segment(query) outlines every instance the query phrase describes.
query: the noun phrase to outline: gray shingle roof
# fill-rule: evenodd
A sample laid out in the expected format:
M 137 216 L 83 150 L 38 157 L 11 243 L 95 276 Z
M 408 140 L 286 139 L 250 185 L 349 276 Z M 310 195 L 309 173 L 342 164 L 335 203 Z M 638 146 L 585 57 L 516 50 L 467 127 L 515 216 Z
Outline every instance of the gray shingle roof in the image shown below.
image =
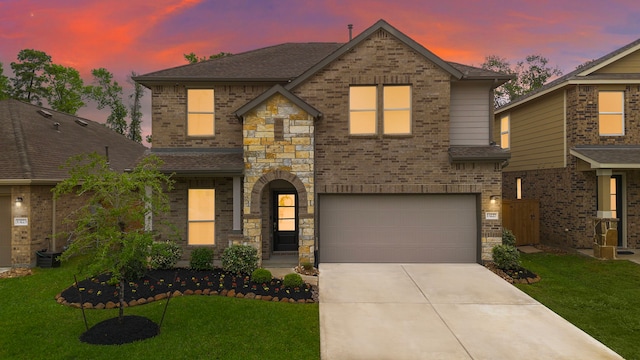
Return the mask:
M 452 162 L 465 161 L 505 161 L 511 158 L 511 153 L 507 150 L 494 145 L 488 145 L 486 146 L 453 146 L 449 148 L 449 157 Z
M 152 149 L 150 153 L 159 157 L 164 163 L 160 170 L 164 172 L 169 173 L 196 175 L 198 174 L 241 175 L 244 170 L 244 162 L 242 149 L 227 149 L 205 148 L 199 149 L 189 148 L 183 149 Z
M 337 43 L 285 43 L 242 53 L 158 71 L 136 77 L 135 80 L 143 84 L 155 81 L 171 80 L 190 81 L 266 81 L 285 82 L 296 77 L 337 49 L 343 44 Z
M 67 171 L 59 168 L 69 157 L 83 153 L 96 152 L 105 155 L 105 146 L 109 146 L 109 155 L 111 167 L 118 171 L 133 167 L 144 154 L 146 148 L 142 145 L 130 140 L 99 123 L 16 100 L 0 100 L 0 162 L 0 181 L 25 180 L 56 181 L 67 177 Z M 40 114 L 39 109 L 52 115 L 48 118 Z M 86 126 L 79 125 L 76 121 L 86 124 Z
M 601 145 L 599 146 L 594 145 L 590 146 L 577 146 L 569 150 L 571 154 L 589 163 L 593 169 L 600 168 L 640 168 L 640 146 L 628 145 Z
M 455 78 L 470 79 L 496 79 L 506 81 L 512 78 L 512 76 L 456 63 L 444 61 L 428 50 L 384 21 L 380 20 L 348 43 L 285 43 L 241 53 L 158 71 L 134 77 L 134 80 L 148 87 L 153 83 L 174 82 L 269 82 L 287 85 L 288 90 L 304 77 L 324 67 L 326 62 L 330 62 L 360 42 L 378 29 L 384 29 L 392 34 L 412 48 L 454 75 Z

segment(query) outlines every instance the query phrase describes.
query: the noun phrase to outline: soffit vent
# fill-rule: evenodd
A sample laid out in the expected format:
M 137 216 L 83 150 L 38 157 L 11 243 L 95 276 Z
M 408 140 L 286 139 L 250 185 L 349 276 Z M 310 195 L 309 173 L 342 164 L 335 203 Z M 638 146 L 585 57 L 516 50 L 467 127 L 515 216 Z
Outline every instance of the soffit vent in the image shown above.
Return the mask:
M 37 112 L 41 115 L 45 117 L 46 118 L 51 118 L 52 116 L 53 115 L 49 112 L 45 110 L 41 109 L 40 108 Z
M 80 119 L 75 119 L 75 123 L 84 127 L 85 127 L 89 124 L 87 122 Z

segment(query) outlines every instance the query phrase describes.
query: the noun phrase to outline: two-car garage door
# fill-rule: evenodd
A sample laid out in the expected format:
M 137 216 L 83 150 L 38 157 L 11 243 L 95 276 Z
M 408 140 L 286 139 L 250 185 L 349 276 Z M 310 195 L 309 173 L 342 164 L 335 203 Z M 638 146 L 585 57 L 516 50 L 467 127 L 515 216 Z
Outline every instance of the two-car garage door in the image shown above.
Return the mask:
M 324 194 L 319 196 L 319 262 L 393 262 L 409 263 L 478 262 L 478 215 L 475 194 L 449 195 L 422 194 L 414 195 L 344 195 Z

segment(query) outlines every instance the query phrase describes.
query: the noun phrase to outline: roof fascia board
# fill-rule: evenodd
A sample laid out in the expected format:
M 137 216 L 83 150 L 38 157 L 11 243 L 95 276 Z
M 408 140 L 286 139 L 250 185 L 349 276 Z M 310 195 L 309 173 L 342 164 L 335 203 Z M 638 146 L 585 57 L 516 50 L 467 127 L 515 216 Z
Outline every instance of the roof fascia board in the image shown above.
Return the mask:
M 286 89 L 282 86 L 278 84 L 273 87 L 238 109 L 234 113 L 237 118 L 241 118 L 245 116 L 247 112 L 248 112 L 277 93 L 282 95 L 296 105 L 316 119 L 322 116 L 322 113 Z
M 385 20 L 380 20 L 373 25 L 339 48 L 334 52 L 289 83 L 285 88 L 289 90 L 294 88 L 315 74 L 319 71 L 375 33 L 378 30 L 383 29 L 411 48 L 436 64 L 449 73 L 455 78 L 459 80 L 463 77 L 463 73 L 459 71 L 446 62 L 418 43 L 390 25 Z
M 0 179 L 0 185 L 17 185 L 21 186 L 30 185 L 55 185 L 58 183 L 63 181 L 63 179 Z
M 616 55 L 609 59 L 586 69 L 576 75 L 580 76 L 585 76 L 593 73 L 619 60 L 640 49 L 640 44 L 632 47 Z

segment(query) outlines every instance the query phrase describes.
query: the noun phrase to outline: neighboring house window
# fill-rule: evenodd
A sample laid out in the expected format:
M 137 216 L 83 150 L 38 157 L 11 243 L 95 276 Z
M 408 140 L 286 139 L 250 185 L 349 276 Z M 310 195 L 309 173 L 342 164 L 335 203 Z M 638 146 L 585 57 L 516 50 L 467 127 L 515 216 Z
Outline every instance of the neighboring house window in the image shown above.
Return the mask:
M 354 135 L 373 135 L 378 133 L 378 119 L 379 121 L 378 100 L 380 94 L 382 97 L 382 130 L 383 134 L 392 135 L 400 135 L 411 134 L 411 86 L 352 86 L 350 89 L 349 102 L 350 106 L 349 129 L 349 134 Z
M 351 86 L 349 96 L 350 106 L 349 133 L 353 135 L 366 135 L 375 134 L 377 131 L 376 123 L 377 115 L 377 90 L 375 86 Z
M 188 245 L 211 245 L 215 244 L 215 189 L 188 189 Z
M 214 89 L 187 89 L 187 108 L 188 112 L 187 117 L 187 136 L 214 136 L 214 107 Z
M 510 148 L 510 119 L 509 115 L 504 115 L 501 117 L 500 126 L 501 124 L 500 140 L 501 148 L 505 149 Z
M 383 122 L 383 128 L 384 134 L 411 134 L 411 86 L 385 86 L 383 89 L 383 101 L 384 105 Z
M 599 136 L 617 136 L 624 135 L 624 91 L 600 91 L 598 95 L 599 121 Z
M 522 199 L 522 178 L 518 178 L 520 177 L 516 178 L 516 199 Z

